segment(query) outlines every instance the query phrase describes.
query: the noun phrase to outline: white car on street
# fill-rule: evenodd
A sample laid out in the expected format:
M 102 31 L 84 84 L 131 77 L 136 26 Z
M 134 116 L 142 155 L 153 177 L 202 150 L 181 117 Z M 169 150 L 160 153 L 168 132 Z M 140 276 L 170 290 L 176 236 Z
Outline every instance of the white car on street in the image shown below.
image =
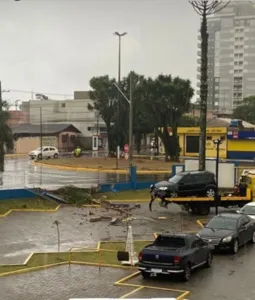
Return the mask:
M 237 210 L 237 213 L 242 214 L 248 215 L 250 218 L 255 219 L 255 202 L 251 202 L 249 203 L 248 203 L 242 207 L 238 212 Z
M 37 160 L 44 159 L 52 158 L 57 159 L 59 156 L 59 152 L 57 148 L 52 146 L 43 146 L 45 147 L 40 147 L 34 150 L 29 153 L 29 157 L 32 159 L 39 159 Z

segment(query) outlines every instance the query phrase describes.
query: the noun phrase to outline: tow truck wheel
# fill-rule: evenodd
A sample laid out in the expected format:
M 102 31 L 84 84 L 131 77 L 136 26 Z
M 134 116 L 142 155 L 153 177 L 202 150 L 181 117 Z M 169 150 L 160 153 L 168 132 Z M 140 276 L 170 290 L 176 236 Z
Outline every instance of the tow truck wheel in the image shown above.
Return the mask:
M 146 279 L 150 278 L 150 276 L 151 274 L 147 272 L 143 271 L 141 271 L 141 274 L 144 279 Z
M 206 204 L 203 204 L 197 207 L 197 212 L 199 215 L 203 215 L 204 216 L 209 214 L 210 212 L 210 206 Z

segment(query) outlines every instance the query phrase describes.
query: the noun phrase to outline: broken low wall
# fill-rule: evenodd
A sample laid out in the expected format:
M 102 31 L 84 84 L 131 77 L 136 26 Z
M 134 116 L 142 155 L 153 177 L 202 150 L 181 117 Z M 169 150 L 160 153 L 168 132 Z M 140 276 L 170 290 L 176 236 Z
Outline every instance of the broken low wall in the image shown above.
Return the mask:
M 31 192 L 25 189 L 7 189 L 5 190 L 0 190 L 0 200 L 15 199 L 33 198 L 37 197 Z

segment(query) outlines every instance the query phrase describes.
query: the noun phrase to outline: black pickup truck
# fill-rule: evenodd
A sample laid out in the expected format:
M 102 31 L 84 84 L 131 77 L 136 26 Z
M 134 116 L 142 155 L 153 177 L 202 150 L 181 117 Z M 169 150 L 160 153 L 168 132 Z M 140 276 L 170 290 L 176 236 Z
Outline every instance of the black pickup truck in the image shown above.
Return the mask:
M 190 279 L 191 271 L 196 268 L 201 266 L 210 267 L 212 263 L 212 255 L 213 247 L 208 243 L 199 238 L 198 236 L 190 234 L 177 234 L 163 233 L 157 237 L 153 244 L 147 246 L 139 253 L 138 260 L 139 258 L 138 268 L 141 272 L 143 278 L 149 278 L 153 274 L 164 274 L 168 275 L 173 274 L 181 275 L 182 280 L 187 281 Z

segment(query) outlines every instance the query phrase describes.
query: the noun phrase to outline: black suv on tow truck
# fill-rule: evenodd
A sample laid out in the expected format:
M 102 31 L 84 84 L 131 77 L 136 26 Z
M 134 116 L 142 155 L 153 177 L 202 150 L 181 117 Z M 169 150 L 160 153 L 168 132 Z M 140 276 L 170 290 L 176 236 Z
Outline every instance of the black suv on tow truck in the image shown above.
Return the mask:
M 175 234 L 163 233 L 157 237 L 153 244 L 148 245 L 140 252 L 138 257 L 139 259 L 138 268 L 144 278 L 149 278 L 153 274 L 163 274 L 167 275 L 174 274 L 180 275 L 184 281 L 188 281 L 190 278 L 192 270 L 201 266 L 210 267 L 212 263 L 212 254 L 213 248 L 209 243 L 204 241 L 196 235 L 186 234 Z
M 166 198 L 187 197 L 214 197 L 216 192 L 216 179 L 214 173 L 207 171 L 188 171 L 184 172 L 180 172 L 171 178 L 167 181 L 163 181 L 159 182 L 154 185 L 151 185 L 150 190 L 151 195 L 150 210 L 153 201 L 158 197 L 162 200 L 161 206 L 166 206 L 169 201 L 165 200 Z

